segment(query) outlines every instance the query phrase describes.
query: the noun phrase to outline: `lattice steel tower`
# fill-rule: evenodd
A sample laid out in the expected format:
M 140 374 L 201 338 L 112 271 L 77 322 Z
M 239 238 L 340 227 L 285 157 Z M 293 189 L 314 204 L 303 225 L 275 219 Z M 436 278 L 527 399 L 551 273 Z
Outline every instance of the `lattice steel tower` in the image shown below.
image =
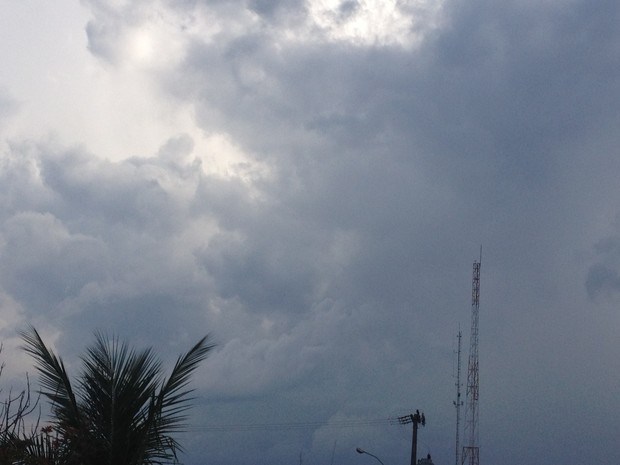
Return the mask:
M 479 465 L 479 447 L 478 424 L 479 410 L 478 412 L 479 389 L 478 334 L 480 286 L 481 250 L 480 255 L 480 261 L 473 263 L 472 294 L 471 329 L 470 340 L 470 345 L 466 394 L 465 429 L 466 444 L 462 450 L 462 465 Z
M 458 341 L 457 362 L 456 386 L 457 390 L 456 399 L 453 403 L 456 408 L 456 434 L 455 441 L 456 445 L 455 450 L 455 465 L 459 465 L 460 453 L 460 409 L 463 404 L 461 397 L 461 386 L 462 386 L 460 378 L 461 376 L 461 343 L 462 333 L 459 328 L 459 331 L 457 337 Z

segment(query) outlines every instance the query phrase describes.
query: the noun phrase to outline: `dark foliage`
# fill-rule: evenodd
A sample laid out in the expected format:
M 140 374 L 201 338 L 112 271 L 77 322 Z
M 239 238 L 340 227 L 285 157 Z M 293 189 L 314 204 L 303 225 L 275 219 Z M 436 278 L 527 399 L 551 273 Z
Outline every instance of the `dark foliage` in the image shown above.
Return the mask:
M 29 444 L 32 456 L 41 458 L 45 464 L 71 465 L 142 465 L 175 463 L 180 446 L 173 434 L 184 429 L 187 410 L 190 406 L 192 389 L 187 388 L 191 375 L 213 347 L 205 336 L 186 353 L 180 356 L 168 377 L 163 376 L 161 363 L 151 349 L 137 351 L 115 339 L 96 332 L 94 344 L 87 349 L 82 359 L 83 368 L 73 385 L 62 360 L 46 346 L 36 329 L 32 327 L 22 334 L 26 352 L 33 356 L 40 376 L 41 392 L 51 403 L 53 426 L 32 439 Z

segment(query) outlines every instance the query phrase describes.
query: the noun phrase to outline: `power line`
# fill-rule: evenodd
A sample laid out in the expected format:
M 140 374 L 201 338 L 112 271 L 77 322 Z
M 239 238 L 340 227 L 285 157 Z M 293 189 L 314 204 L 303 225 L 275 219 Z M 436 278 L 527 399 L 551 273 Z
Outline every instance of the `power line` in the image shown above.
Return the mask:
M 385 418 L 383 419 L 345 420 L 327 421 L 295 422 L 267 423 L 247 423 L 225 424 L 199 425 L 188 426 L 187 431 L 192 432 L 238 432 L 260 430 L 294 430 L 320 428 L 318 427 L 339 429 L 348 428 L 357 428 L 383 426 L 398 424 L 398 420 L 393 418 Z

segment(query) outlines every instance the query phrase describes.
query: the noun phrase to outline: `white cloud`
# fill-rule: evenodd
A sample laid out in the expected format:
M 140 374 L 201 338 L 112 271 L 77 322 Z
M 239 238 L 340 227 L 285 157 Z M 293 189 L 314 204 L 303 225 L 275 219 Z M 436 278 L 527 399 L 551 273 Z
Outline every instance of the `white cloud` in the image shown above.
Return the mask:
M 424 0 L 406 1 L 391 0 L 387 1 L 375 0 L 310 0 L 308 4 L 309 18 L 312 24 L 325 34 L 328 39 L 332 40 L 349 42 L 359 45 L 399 45 L 408 47 L 420 44 L 426 33 L 438 27 L 442 2 L 433 0 L 429 1 Z

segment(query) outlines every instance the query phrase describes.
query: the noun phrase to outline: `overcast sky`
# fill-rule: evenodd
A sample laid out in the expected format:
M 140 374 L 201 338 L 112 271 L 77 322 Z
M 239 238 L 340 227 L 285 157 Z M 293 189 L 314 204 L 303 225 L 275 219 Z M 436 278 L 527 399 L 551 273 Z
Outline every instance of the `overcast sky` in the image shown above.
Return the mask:
M 19 348 L 18 331 L 33 323 L 76 373 L 79 357 L 97 329 L 120 335 L 139 347 L 154 345 L 168 362 L 208 332 L 219 345 L 195 376 L 196 402 L 182 460 L 187 465 L 372 465 L 372 457 L 355 454 L 355 446 L 371 451 L 387 465 L 409 463 L 411 429 L 386 420 L 420 408 L 428 421 L 419 434 L 419 453 L 431 453 L 436 465 L 455 463 L 456 332 L 463 330 L 462 373 L 466 373 L 470 330 L 472 265 L 483 245 L 480 312 L 480 464 L 620 464 L 620 181 L 620 3 L 615 0 L 442 0 L 0 0 L 0 330 L 9 379 L 34 369 Z

